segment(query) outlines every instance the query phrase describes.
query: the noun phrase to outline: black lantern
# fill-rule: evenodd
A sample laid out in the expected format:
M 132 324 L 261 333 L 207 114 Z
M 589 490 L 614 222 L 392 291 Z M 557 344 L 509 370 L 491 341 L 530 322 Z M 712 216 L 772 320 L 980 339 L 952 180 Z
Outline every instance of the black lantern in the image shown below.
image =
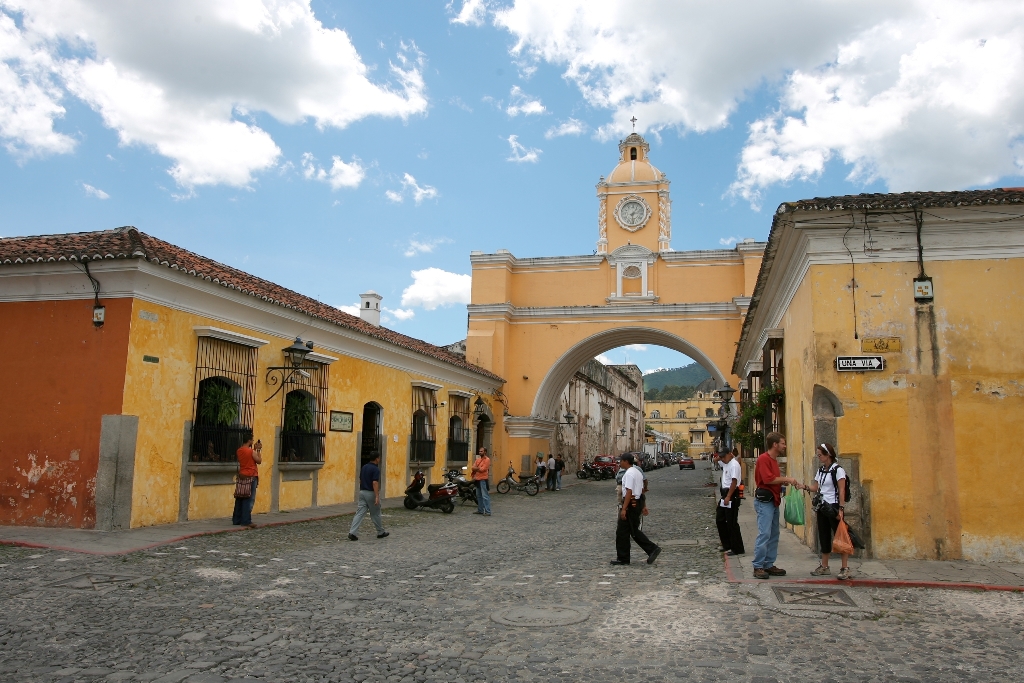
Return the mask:
M 624 427 L 622 427 L 619 432 L 619 436 L 625 436 L 626 434 L 626 428 Z
M 477 396 L 476 400 L 474 403 L 474 414 L 479 416 L 484 414 L 485 408 L 485 404 L 481 397 Z
M 303 342 L 300 337 L 296 337 L 295 342 L 290 346 L 282 350 L 287 360 L 295 367 L 301 366 L 306 357 L 313 349 L 313 341 Z
M 303 342 L 300 337 L 296 337 L 295 342 L 282 350 L 288 365 L 268 367 L 266 380 L 269 385 L 279 387 L 264 402 L 269 402 L 273 398 L 288 384 L 295 381 L 296 376 L 311 377 L 306 371 L 316 369 L 316 366 L 304 366 L 303 364 L 308 354 L 312 352 L 314 345 L 312 341 Z
M 733 395 L 735 394 L 736 390 L 730 386 L 727 381 L 724 386 L 718 390 L 719 394 L 723 399 L 725 404 L 728 405 L 731 401 Z
M 564 415 L 565 422 L 560 424 L 572 425 L 575 416 L 567 410 L 567 411 Z

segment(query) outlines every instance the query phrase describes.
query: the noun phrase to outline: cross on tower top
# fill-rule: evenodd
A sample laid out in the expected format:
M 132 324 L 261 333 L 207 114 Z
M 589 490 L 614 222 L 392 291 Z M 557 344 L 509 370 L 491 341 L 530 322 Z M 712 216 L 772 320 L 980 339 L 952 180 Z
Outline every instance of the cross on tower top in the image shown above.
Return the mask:
M 635 132 L 635 125 L 638 119 L 634 116 L 630 119 L 630 120 L 633 126 L 633 132 Z

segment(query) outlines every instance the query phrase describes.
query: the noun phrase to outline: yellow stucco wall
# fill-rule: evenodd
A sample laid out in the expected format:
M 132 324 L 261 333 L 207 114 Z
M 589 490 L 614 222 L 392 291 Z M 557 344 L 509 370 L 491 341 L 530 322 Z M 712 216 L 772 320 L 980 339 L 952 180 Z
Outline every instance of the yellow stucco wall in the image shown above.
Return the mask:
M 270 510 L 276 429 L 283 419 L 283 393 L 266 402 L 275 388 L 266 384 L 267 366 L 283 364 L 282 349 L 294 340 L 171 308 L 135 300 L 134 304 L 124 394 L 124 414 L 139 415 L 131 523 L 133 528 L 177 521 L 185 423 L 192 420 L 197 343 L 194 327 L 207 325 L 270 341 L 259 349 L 253 434 L 265 444 L 254 513 Z M 363 405 L 373 400 L 383 408 L 383 434 L 387 442 L 384 490 L 388 497 L 401 496 L 408 480 L 408 453 L 412 416 L 412 381 L 441 382 L 436 379 L 337 353 L 327 353 L 338 358 L 329 369 L 328 410 L 353 412 L 353 432 L 327 432 L 325 463 L 318 473 L 317 504 L 326 505 L 354 501 L 357 475 L 357 434 L 362 430 Z M 231 485 L 191 486 L 189 496 L 188 519 L 197 519 L 230 516 L 233 502 Z M 450 402 L 448 390 L 471 390 L 461 384 L 443 384 L 436 401 L 448 403 L 436 410 L 436 463 L 428 474 L 432 482 L 439 481 L 445 468 Z M 279 506 L 281 510 L 309 507 L 312 503 L 312 480 L 280 481 Z M 139 317 L 141 311 L 158 316 L 156 322 Z M 159 363 L 143 363 L 143 355 L 159 357 Z
M 674 439 L 679 437 L 690 439 L 692 431 L 703 432 L 703 442 L 692 441 L 687 453 L 692 457 L 699 457 L 701 453 L 712 451 L 714 436 L 707 432 L 707 423 L 718 418 L 706 416 L 708 408 L 716 413 L 719 407 L 712 398 L 699 398 L 695 396 L 689 400 L 667 401 L 645 401 L 644 410 L 646 415 L 645 423 L 657 431 L 671 435 Z M 676 418 L 678 410 L 685 410 L 685 418 Z M 655 410 L 661 417 L 653 417 Z
M 1014 429 L 1024 411 L 1024 355 L 1018 352 L 1024 321 L 1019 302 L 1024 289 L 1024 259 L 934 261 L 927 265 L 936 290 L 932 307 L 915 305 L 911 288 L 917 263 L 857 264 L 858 337 L 900 337 L 903 351 L 884 354 L 887 366 L 882 372 L 837 373 L 832 365 L 836 355 L 863 355 L 859 339 L 855 339 L 849 265 L 812 266 L 785 315 L 785 365 L 787 431 L 790 439 L 790 465 L 807 481 L 814 471 L 812 396 L 815 382 L 834 392 L 843 404 L 845 415 L 838 419 L 839 454 L 859 458 L 862 482 L 870 487 L 872 537 L 876 556 L 892 558 L 1024 559 L 1024 484 L 1015 476 L 1016 452 Z M 933 338 L 939 353 L 932 354 Z

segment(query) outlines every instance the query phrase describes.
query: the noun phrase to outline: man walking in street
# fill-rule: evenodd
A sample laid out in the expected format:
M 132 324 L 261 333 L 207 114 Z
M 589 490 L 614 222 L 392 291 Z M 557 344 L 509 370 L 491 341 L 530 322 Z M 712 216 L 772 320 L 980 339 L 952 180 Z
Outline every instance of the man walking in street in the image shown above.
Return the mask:
M 738 520 L 738 512 L 740 501 L 738 489 L 742 475 L 740 465 L 732 452 L 721 453 L 722 473 L 720 487 L 721 498 L 716 511 L 716 525 L 718 529 L 723 551 L 730 555 L 744 555 L 744 548 Z
M 794 478 L 782 477 L 777 459 L 786 453 L 786 441 L 783 435 L 773 431 L 766 438 L 767 451 L 758 457 L 755 468 L 755 481 L 756 487 L 754 505 L 758 528 L 752 565 L 754 578 L 767 579 L 771 576 L 786 576 L 786 571 L 775 566 L 777 555 L 780 531 L 779 522 L 779 507 L 781 503 L 781 488 L 782 484 L 799 485 Z
M 627 453 L 620 456 L 620 468 L 628 468 L 623 476 L 622 483 L 623 503 L 619 513 L 616 534 L 616 559 L 611 561 L 612 565 L 630 565 L 630 539 L 634 540 L 648 556 L 647 563 L 653 564 L 662 550 L 648 538 L 639 528 L 641 516 L 646 504 L 644 490 L 644 479 L 642 471 L 636 467 L 633 455 Z
M 380 539 L 389 536 L 383 525 L 381 512 L 380 493 L 380 455 L 378 454 L 369 462 L 362 467 L 360 474 L 360 487 L 357 510 L 351 524 L 348 539 L 353 542 L 358 540 L 356 533 L 367 512 L 369 512 L 372 521 L 377 531 L 377 538 Z
M 481 447 L 478 452 L 477 457 L 472 466 L 472 477 L 477 487 L 477 494 L 478 510 L 473 514 L 478 514 L 491 516 L 491 512 L 489 490 L 489 476 L 490 460 L 487 454 L 486 448 Z

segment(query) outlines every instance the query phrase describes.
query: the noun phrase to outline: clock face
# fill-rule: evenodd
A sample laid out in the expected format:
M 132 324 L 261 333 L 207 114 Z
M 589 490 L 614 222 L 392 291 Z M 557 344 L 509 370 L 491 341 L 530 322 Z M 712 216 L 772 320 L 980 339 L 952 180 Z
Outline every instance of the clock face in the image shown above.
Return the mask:
M 615 212 L 615 216 L 620 226 L 629 231 L 636 231 L 643 227 L 651 216 L 652 211 L 648 204 L 640 197 L 636 195 L 630 195 L 621 200 L 617 206 Z
M 635 226 L 640 224 L 644 220 L 646 213 L 645 207 L 638 201 L 632 200 L 624 203 L 620 208 L 619 214 L 622 222 L 630 226 Z

